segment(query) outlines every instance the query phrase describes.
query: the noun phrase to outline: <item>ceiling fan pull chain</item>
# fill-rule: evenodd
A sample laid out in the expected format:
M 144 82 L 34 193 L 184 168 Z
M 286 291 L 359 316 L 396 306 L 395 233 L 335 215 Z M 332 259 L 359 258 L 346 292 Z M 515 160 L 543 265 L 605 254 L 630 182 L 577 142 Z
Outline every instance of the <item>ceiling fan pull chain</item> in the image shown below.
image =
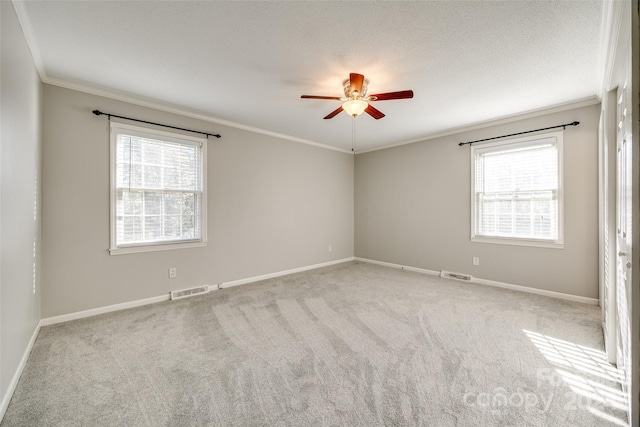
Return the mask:
M 355 124 L 356 115 L 352 116 L 352 152 L 355 157 L 355 153 L 356 135 L 356 122 Z

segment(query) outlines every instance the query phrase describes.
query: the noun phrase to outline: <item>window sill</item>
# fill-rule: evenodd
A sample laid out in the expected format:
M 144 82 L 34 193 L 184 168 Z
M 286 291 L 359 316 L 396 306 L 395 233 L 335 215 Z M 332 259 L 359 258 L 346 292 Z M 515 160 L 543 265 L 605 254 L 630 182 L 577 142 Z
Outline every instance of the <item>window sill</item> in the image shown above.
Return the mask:
M 522 239 L 498 237 L 478 236 L 471 236 L 470 240 L 474 243 L 484 243 L 497 244 L 521 246 L 550 248 L 555 249 L 564 249 L 564 245 L 563 242 L 542 240 Z
M 110 255 L 123 255 L 127 254 L 160 251 L 183 249 L 199 247 L 205 247 L 208 243 L 205 241 L 200 241 L 196 242 L 175 243 L 161 244 L 155 244 L 125 247 L 113 248 L 109 249 Z

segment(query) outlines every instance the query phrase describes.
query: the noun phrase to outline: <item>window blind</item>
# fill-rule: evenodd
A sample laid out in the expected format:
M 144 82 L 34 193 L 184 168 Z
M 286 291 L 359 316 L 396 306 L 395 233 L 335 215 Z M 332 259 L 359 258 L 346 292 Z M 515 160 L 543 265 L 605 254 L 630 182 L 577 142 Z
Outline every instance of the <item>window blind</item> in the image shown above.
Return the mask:
M 559 206 L 558 202 L 559 188 L 559 174 L 558 149 L 555 137 L 546 139 L 509 144 L 475 150 L 475 192 L 475 236 L 515 238 L 555 241 L 559 239 Z
M 174 138 L 163 138 L 125 129 L 113 129 L 116 135 L 115 158 L 115 180 L 116 246 L 120 247 L 128 245 L 196 241 L 202 240 L 202 221 L 201 217 L 203 193 L 203 172 L 202 143 Z

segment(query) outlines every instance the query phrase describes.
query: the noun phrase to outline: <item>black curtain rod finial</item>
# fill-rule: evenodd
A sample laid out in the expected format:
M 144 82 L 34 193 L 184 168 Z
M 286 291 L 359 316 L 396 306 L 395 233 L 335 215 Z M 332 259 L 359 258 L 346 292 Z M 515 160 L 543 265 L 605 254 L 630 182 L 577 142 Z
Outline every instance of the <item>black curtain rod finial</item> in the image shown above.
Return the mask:
M 566 126 L 576 126 L 580 124 L 580 123 L 581 122 L 575 121 L 574 122 L 567 124 L 562 125 L 564 131 L 566 128 Z

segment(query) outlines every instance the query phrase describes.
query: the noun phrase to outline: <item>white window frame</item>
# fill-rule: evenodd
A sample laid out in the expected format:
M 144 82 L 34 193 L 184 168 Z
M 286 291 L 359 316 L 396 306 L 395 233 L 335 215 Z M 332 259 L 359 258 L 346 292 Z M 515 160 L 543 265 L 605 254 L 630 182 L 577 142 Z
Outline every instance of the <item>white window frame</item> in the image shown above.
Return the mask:
M 563 165 L 563 132 L 559 131 L 518 138 L 471 146 L 471 234 L 470 239 L 473 242 L 526 246 L 562 249 L 564 246 L 564 208 Z M 485 152 L 500 151 L 501 146 L 505 149 L 511 148 L 516 145 L 522 146 L 542 144 L 545 141 L 550 142 L 554 142 L 557 148 L 558 174 L 557 204 L 558 208 L 557 216 L 558 234 L 556 240 L 544 239 L 536 239 L 520 237 L 510 237 L 481 235 L 477 233 L 477 220 L 476 216 L 477 212 L 475 188 L 476 170 L 476 154 Z
M 115 255 L 201 247 L 207 246 L 207 138 L 164 131 L 112 121 L 110 125 L 110 245 L 109 253 Z M 117 214 L 116 159 L 117 135 L 121 133 L 181 143 L 189 143 L 201 146 L 202 172 L 202 191 L 200 213 L 201 238 L 193 240 L 164 242 L 160 241 L 154 242 L 117 245 Z

